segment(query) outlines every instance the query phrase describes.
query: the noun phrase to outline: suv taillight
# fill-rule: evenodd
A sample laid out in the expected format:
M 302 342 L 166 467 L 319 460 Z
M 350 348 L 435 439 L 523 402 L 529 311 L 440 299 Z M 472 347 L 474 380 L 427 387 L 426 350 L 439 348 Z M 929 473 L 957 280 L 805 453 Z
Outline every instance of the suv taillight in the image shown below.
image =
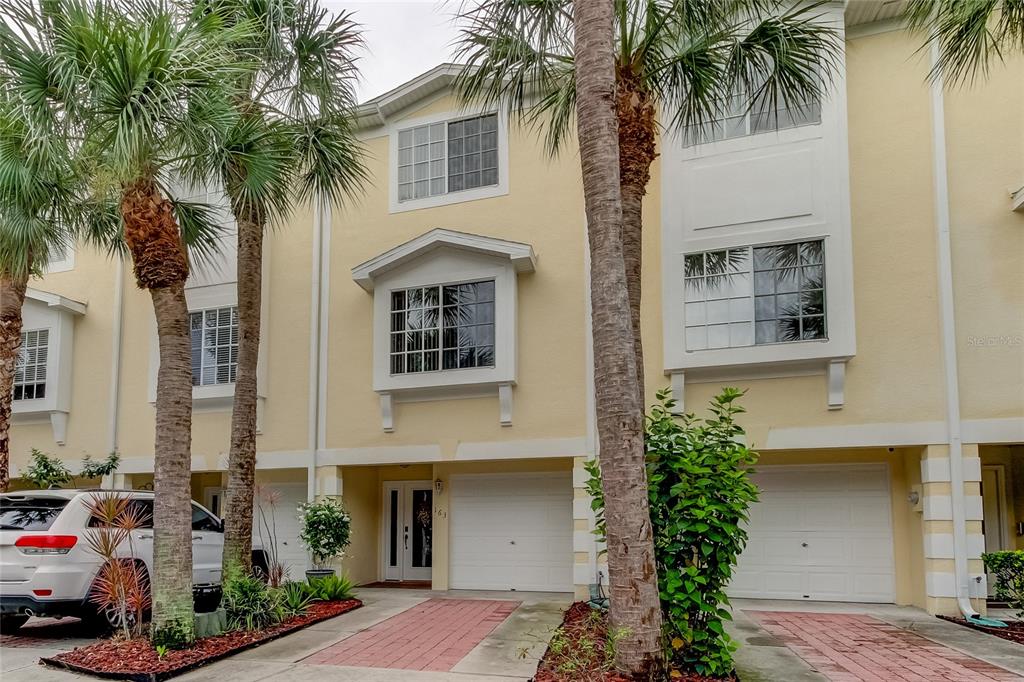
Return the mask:
M 29 535 L 18 538 L 15 542 L 15 546 L 19 548 L 22 553 L 34 555 L 47 554 L 67 554 L 77 543 L 79 537 L 71 535 Z

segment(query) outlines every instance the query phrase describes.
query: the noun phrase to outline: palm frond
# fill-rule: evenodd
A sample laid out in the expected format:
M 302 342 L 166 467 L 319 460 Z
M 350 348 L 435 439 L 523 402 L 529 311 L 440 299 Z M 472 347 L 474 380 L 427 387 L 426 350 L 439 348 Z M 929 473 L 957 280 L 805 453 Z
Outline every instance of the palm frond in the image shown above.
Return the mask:
M 1004 61 L 1010 54 L 1024 54 L 1024 0 L 908 0 L 905 15 L 911 28 L 926 33 L 927 39 L 922 49 L 934 45 L 938 48 L 939 58 L 929 74 L 932 80 L 941 75 L 952 84 L 971 85 L 980 77 L 986 77 L 992 64 Z

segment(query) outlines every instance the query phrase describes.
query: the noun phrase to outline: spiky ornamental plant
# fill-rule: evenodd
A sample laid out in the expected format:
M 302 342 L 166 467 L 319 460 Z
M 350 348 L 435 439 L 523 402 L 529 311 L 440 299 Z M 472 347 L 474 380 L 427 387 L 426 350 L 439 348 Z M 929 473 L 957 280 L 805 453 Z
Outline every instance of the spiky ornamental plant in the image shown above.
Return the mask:
M 208 207 L 175 199 L 173 185 L 183 163 L 198 152 L 193 143 L 222 133 L 212 132 L 230 124 L 229 87 L 250 67 L 225 47 L 250 29 L 241 23 L 225 27 L 215 15 L 183 17 L 160 0 L 116 3 L 105 0 L 55 0 L 36 6 L 29 0 L 4 5 L 49 58 L 45 72 L 25 84 L 20 96 L 28 103 L 53 97 L 66 104 L 66 124 L 59 132 L 76 142 L 75 164 L 91 191 L 87 205 L 117 208 L 112 212 L 97 209 L 94 214 L 114 219 L 82 221 L 79 228 L 86 238 L 116 252 L 129 252 L 138 286 L 151 294 L 159 338 L 159 360 L 156 404 L 153 611 L 152 637 L 155 643 L 181 646 L 193 640 L 190 461 L 192 391 L 190 341 L 184 285 L 189 273 L 189 254 L 206 255 L 216 246 L 218 229 Z
M 360 145 L 355 136 L 354 117 L 356 71 L 354 51 L 362 45 L 358 27 L 347 13 L 331 14 L 314 0 L 201 0 L 192 7 L 195 15 L 216 17 L 225 25 L 249 24 L 257 29 L 227 44 L 239 57 L 254 60 L 254 68 L 232 81 L 232 124 L 223 135 L 204 140 L 207 154 L 190 159 L 188 176 L 198 183 L 215 178 L 228 197 L 237 228 L 239 340 L 225 504 L 224 573 L 236 565 L 247 571 L 251 568 L 256 450 L 257 374 L 261 320 L 263 239 L 268 226 L 284 224 L 296 206 L 311 202 L 339 204 L 359 188 L 366 177 Z
M 979 77 L 986 77 L 991 65 L 1015 54 L 1024 54 L 1024 0 L 909 0 L 906 9 L 906 16 L 912 29 L 923 31 L 927 35 L 924 47 L 937 46 L 939 55 L 937 62 L 931 73 L 932 79 L 942 75 L 952 84 L 971 84 Z
M 129 556 L 135 556 L 132 532 L 148 526 L 151 520 L 146 512 L 129 498 L 112 493 L 95 493 L 90 496 L 90 514 L 94 522 L 91 532 L 86 535 L 86 543 L 104 562 L 94 582 L 89 599 L 107 624 L 119 628 L 127 639 L 140 636 L 144 613 L 150 604 L 150 587 L 148 573 L 145 566 L 134 560 L 122 558 L 125 546 Z
M 822 19 L 824 2 L 794 3 L 777 0 L 614 0 L 615 99 L 618 127 L 623 255 L 625 264 L 641 406 L 645 400 L 642 342 L 640 330 L 642 203 L 657 150 L 658 116 L 665 130 L 681 133 L 690 127 L 704 128 L 723 115 L 738 93 L 745 106 L 773 111 L 777 102 L 798 110 L 819 97 L 833 74 L 840 48 L 835 30 Z M 459 18 L 458 58 L 469 66 L 456 81 L 463 100 L 504 109 L 521 122 L 543 128 L 548 152 L 557 153 L 572 135 L 577 106 L 572 0 L 466 0 Z

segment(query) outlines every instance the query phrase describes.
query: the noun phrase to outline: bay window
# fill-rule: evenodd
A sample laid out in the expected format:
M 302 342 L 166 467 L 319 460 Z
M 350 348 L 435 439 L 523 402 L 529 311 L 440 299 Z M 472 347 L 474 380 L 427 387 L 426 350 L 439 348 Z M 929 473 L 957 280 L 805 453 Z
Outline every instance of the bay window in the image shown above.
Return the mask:
M 49 348 L 49 329 L 44 329 L 22 331 L 20 352 L 16 364 L 13 386 L 13 400 L 25 400 L 41 399 L 46 397 L 47 367 Z
M 230 306 L 190 312 L 191 356 L 193 386 L 204 386 L 235 383 L 238 354 L 238 307 Z

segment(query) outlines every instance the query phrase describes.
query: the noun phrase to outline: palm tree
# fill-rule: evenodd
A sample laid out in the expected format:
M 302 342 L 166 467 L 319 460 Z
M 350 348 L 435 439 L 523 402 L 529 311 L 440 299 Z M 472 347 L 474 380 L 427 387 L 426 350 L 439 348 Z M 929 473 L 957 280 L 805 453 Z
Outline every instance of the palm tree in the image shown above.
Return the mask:
M 616 666 L 633 679 L 655 679 L 661 668 L 661 619 L 644 462 L 642 411 L 639 395 L 622 238 L 623 210 L 620 196 L 618 123 L 615 107 L 616 77 L 613 35 L 613 0 L 576 2 L 571 20 L 574 30 L 575 75 L 573 97 L 578 107 L 577 123 L 591 258 L 591 299 L 594 351 L 595 392 L 605 508 L 612 624 L 624 634 L 615 647 Z
M 839 47 L 834 30 L 823 22 L 818 11 L 822 3 L 803 4 L 777 0 L 614 0 L 615 100 L 618 123 L 620 182 L 623 216 L 622 237 L 641 405 L 644 401 L 643 347 L 640 328 L 642 225 L 642 202 L 657 153 L 657 113 L 666 129 L 682 133 L 705 129 L 738 101 L 749 110 L 774 112 L 778 103 L 798 110 L 817 98 L 832 74 Z M 457 56 L 469 66 L 457 81 L 463 99 L 501 107 L 526 122 L 544 127 L 546 147 L 556 154 L 569 136 L 578 104 L 574 83 L 577 73 L 571 0 L 484 0 L 460 14 L 461 32 Z
M 14 93 L 26 74 L 17 68 L 6 68 L 8 60 L 0 58 L 0 491 L 5 491 L 9 483 L 9 426 L 12 409 L 13 387 L 21 340 L 22 311 L 29 277 L 50 259 L 51 254 L 62 251 L 67 245 L 67 207 L 76 206 L 76 201 L 69 161 L 62 148 L 48 143 L 60 139 L 52 136 L 52 127 L 44 125 L 42 130 L 31 129 L 38 121 L 25 115 Z M 7 55 L 18 49 L 18 43 L 5 41 Z M 21 63 L 28 66 L 38 65 L 32 54 L 22 54 L 30 59 Z M 33 149 L 36 140 L 41 142 Z
M 210 137 L 209 131 L 230 121 L 226 86 L 245 70 L 224 47 L 226 40 L 236 40 L 243 29 L 223 27 L 215 17 L 181 17 L 165 4 L 141 0 L 136 6 L 100 0 L 55 0 L 36 7 L 31 0 L 22 0 L 10 8 L 27 39 L 48 57 L 43 75 L 25 84 L 21 97 L 28 102 L 57 98 L 66 106 L 64 134 L 77 142 L 75 163 L 88 182 L 93 206 L 116 205 L 116 220 L 83 221 L 80 225 L 86 239 L 130 254 L 138 287 L 150 291 L 156 320 L 160 361 L 157 380 L 154 486 L 153 641 L 177 645 L 194 640 L 190 476 L 192 392 L 190 338 L 184 287 L 189 271 L 189 248 L 201 257 L 215 247 L 217 230 L 206 207 L 174 199 L 171 187 L 176 181 L 176 166 L 197 153 L 193 142 Z
M 210 142 L 206 156 L 194 158 L 189 175 L 199 182 L 212 177 L 224 186 L 237 226 L 239 344 L 232 417 L 225 519 L 224 574 L 234 565 L 250 571 L 256 450 L 257 372 L 260 334 L 263 238 L 268 225 L 284 223 L 297 202 L 326 201 L 337 203 L 357 189 L 366 177 L 353 124 L 355 65 L 353 50 L 362 44 L 358 28 L 347 13 L 331 15 L 313 0 L 275 0 L 264 4 L 239 0 L 202 0 L 193 9 L 199 15 L 214 15 L 225 25 L 249 24 L 257 29 L 229 46 L 240 56 L 255 59 L 255 68 L 238 79 L 232 101 L 235 120 L 226 135 Z
M 927 32 L 926 45 L 936 45 L 938 49 L 938 60 L 932 71 L 933 78 L 941 74 L 953 84 L 972 84 L 979 76 L 986 77 L 992 62 L 1003 62 L 1008 55 L 1024 53 L 1024 2 L 1020 0 L 909 0 L 905 12 L 911 28 Z

